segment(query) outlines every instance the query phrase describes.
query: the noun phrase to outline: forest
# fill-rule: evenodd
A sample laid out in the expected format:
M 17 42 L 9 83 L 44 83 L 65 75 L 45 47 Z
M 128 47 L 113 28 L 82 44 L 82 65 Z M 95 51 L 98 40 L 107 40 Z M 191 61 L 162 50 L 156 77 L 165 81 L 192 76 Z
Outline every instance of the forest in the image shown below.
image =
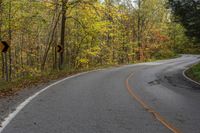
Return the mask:
M 0 40 L 8 42 L 9 48 L 7 52 L 1 52 L 0 67 L 1 82 L 12 81 L 16 81 L 27 78 L 35 78 L 45 74 L 47 78 L 51 74 L 79 71 L 95 68 L 102 66 L 112 66 L 116 65 L 150 61 L 155 60 L 171 58 L 183 53 L 195 54 L 200 53 L 200 46 L 197 40 L 188 36 L 187 26 L 177 21 L 176 16 L 170 6 L 170 0 L 82 0 L 0 0 Z

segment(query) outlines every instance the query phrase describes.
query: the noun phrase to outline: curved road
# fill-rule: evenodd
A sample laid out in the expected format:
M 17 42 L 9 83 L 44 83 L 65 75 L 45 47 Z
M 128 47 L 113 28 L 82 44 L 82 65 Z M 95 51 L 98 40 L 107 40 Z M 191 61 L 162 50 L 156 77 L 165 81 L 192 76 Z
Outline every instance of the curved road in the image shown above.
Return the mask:
M 21 110 L 4 129 L 1 133 L 172 133 L 200 133 L 200 86 L 188 81 L 183 77 L 182 72 L 186 67 L 199 61 L 199 56 L 185 55 L 179 58 L 151 63 L 145 63 L 125 66 L 118 68 L 112 68 L 89 73 L 70 78 L 51 87 L 47 90 L 40 94 Z

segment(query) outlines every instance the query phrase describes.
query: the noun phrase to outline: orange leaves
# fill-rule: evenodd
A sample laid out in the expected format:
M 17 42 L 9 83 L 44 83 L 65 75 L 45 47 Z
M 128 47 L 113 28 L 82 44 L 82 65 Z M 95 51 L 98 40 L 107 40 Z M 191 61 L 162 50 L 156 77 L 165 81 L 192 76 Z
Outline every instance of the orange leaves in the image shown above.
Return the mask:
M 155 31 L 154 33 L 153 31 L 153 37 L 155 41 L 160 42 L 164 42 L 169 41 L 169 37 L 160 33 L 159 31 Z

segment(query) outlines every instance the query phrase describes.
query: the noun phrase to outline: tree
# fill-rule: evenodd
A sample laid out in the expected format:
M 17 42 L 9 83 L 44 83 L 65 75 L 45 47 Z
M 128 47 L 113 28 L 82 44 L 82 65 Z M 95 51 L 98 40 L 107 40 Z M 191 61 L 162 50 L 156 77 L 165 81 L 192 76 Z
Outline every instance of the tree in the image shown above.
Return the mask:
M 8 54 L 8 59 L 3 55 L 0 64 L 2 68 L 1 74 L 4 79 L 8 73 L 10 79 L 14 80 L 29 77 L 33 77 L 57 71 L 75 71 L 83 69 L 93 68 L 102 65 L 125 64 L 140 61 L 146 61 L 154 59 L 160 59 L 174 56 L 174 52 L 184 52 L 188 50 L 192 52 L 197 48 L 192 44 L 188 43 L 188 39 L 184 35 L 185 29 L 180 25 L 171 21 L 171 13 L 166 7 L 166 0 L 135 0 L 135 5 L 132 0 L 47 0 L 33 0 L 29 1 L 25 0 L 0 0 L 0 40 L 7 40 L 12 42 L 11 48 Z M 64 50 L 60 53 L 56 52 L 58 44 Z M 8 72 L 6 72 L 6 58 L 8 62 Z
M 60 70 L 62 66 L 63 68 L 64 62 L 64 56 L 65 42 L 65 28 L 66 20 L 66 16 L 67 6 L 66 8 L 68 1 L 69 0 L 62 0 L 62 8 L 61 11 L 62 11 L 61 15 L 62 13 L 61 17 L 62 15 L 61 20 L 61 42 L 60 40 L 61 46 L 63 50 L 64 51 L 60 52 L 60 64 L 59 62 L 60 65 L 59 66 Z
M 171 8 L 175 16 L 175 21 L 178 21 L 182 23 L 182 24 L 186 29 L 186 35 L 187 35 L 192 38 L 195 38 L 195 41 L 200 42 L 200 0 L 169 0 L 169 2 L 171 6 Z

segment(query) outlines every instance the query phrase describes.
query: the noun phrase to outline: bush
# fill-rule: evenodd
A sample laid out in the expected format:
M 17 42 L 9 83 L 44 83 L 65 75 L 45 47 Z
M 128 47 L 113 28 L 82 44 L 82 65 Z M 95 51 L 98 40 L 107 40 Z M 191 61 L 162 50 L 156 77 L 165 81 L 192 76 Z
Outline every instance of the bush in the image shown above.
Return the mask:
M 197 81 L 200 81 L 200 63 L 196 65 L 195 65 L 189 69 L 186 73 L 189 77 Z
M 168 49 L 162 50 L 164 49 L 160 50 L 157 52 L 153 54 L 153 57 L 157 59 L 165 59 L 175 57 L 176 55 L 174 52 Z

